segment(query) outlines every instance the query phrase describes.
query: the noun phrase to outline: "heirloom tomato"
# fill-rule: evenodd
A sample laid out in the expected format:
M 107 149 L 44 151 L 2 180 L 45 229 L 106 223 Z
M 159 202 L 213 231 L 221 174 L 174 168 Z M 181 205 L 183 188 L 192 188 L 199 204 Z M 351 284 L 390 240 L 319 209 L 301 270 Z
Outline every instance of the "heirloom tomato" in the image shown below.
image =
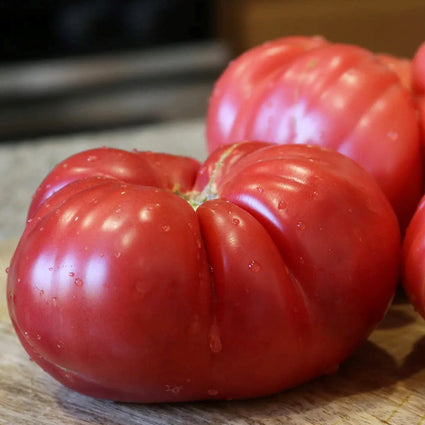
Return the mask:
M 243 398 L 265 395 L 296 385 L 333 370 L 368 336 L 386 312 L 397 284 L 400 237 L 398 223 L 392 207 L 374 179 L 354 161 L 334 151 L 316 146 L 247 142 L 219 148 L 201 165 L 195 160 L 179 156 L 101 148 L 76 154 L 56 166 L 41 184 L 30 207 L 27 225 L 10 263 L 7 286 L 9 312 L 18 337 L 33 360 L 64 385 L 90 396 L 123 401 L 150 402 Z
M 315 144 L 334 149 L 352 158 L 373 175 L 393 206 L 399 219 L 400 225 L 404 229 L 413 213 L 422 193 L 422 170 L 419 127 L 413 98 L 406 86 L 410 85 L 409 63 L 386 55 L 377 55 L 357 46 L 331 43 L 319 38 L 289 37 L 264 44 L 246 52 L 231 62 L 216 83 L 210 99 L 207 116 L 207 138 L 210 152 L 220 146 L 244 140 L 256 140 L 280 144 Z

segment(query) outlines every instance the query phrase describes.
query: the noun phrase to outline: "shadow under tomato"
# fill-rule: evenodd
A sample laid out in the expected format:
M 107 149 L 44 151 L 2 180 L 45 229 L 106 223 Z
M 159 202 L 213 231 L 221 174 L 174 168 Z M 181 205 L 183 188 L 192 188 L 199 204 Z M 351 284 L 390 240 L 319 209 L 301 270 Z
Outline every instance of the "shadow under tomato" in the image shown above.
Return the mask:
M 409 354 L 404 360 L 400 370 L 401 377 L 407 377 L 425 368 L 425 335 L 418 340 L 414 345 L 413 349 Z

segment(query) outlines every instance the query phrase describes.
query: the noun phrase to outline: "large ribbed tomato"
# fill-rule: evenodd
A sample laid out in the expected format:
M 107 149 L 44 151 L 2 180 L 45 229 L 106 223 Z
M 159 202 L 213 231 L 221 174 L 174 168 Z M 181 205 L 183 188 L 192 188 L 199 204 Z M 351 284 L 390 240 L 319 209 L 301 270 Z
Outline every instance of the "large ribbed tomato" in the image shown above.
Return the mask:
M 92 396 L 125 401 L 149 402 L 252 397 L 279 391 L 333 370 L 365 339 L 382 318 L 392 298 L 397 283 L 400 236 L 396 215 L 375 180 L 352 160 L 336 152 L 315 146 L 297 145 L 281 146 L 249 142 L 220 148 L 202 165 L 189 158 L 163 154 L 132 152 L 102 148 L 77 154 L 55 167 L 40 186 L 31 205 L 27 225 L 10 264 L 7 287 L 9 312 L 20 341 L 36 363 L 66 386 Z
M 405 85 L 409 84 L 410 76 L 405 74 L 411 64 L 383 55 L 379 56 L 357 46 L 330 43 L 320 38 L 290 37 L 270 42 L 248 51 L 232 61 L 217 81 L 210 100 L 207 119 L 207 135 L 209 148 L 211 152 L 219 146 L 245 140 L 256 140 L 280 144 L 297 143 L 315 144 L 334 149 L 354 159 L 374 176 L 394 207 L 402 227 L 406 226 L 416 206 L 422 192 L 422 172 L 419 129 L 414 103 L 409 92 L 391 68 L 395 68 Z

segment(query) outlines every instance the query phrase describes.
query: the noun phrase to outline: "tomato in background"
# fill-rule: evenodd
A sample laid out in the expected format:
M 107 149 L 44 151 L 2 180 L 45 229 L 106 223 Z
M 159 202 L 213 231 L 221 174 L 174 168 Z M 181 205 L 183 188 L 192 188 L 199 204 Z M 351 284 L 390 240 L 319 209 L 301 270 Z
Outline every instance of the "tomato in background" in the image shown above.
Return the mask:
M 80 153 L 61 162 L 44 180 L 34 198 L 25 229 L 9 267 L 7 290 L 9 312 L 17 335 L 34 362 L 66 386 L 87 395 L 121 401 L 154 402 L 243 398 L 272 394 L 333 370 L 365 339 L 384 316 L 397 286 L 400 243 L 398 221 L 387 199 L 371 175 L 346 156 L 317 146 L 268 144 L 249 142 L 220 148 L 203 165 L 189 158 L 162 154 L 130 152 L 104 148 Z
M 408 79 L 404 74 L 407 64 L 393 60 L 387 56 L 378 56 L 358 46 L 331 43 L 319 38 L 297 38 L 289 37 L 259 46 L 243 54 L 232 62 L 217 81 L 210 100 L 207 118 L 207 137 L 209 150 L 213 151 L 220 146 L 244 140 L 255 140 L 280 144 L 316 144 L 336 150 L 352 158 L 373 175 L 395 209 L 401 226 L 404 230 L 413 213 L 422 193 L 422 165 L 419 127 L 414 103 L 410 92 L 401 83 L 408 84 Z M 391 68 L 399 70 L 398 76 Z
M 413 94 L 415 98 L 420 124 L 421 125 L 422 139 L 424 144 L 423 149 L 425 149 L 425 42 L 419 46 L 416 52 L 412 61 L 412 84 Z
M 415 53 L 412 62 L 412 81 L 413 79 L 412 85 L 415 92 L 421 94 L 425 94 L 425 42 L 420 45 Z

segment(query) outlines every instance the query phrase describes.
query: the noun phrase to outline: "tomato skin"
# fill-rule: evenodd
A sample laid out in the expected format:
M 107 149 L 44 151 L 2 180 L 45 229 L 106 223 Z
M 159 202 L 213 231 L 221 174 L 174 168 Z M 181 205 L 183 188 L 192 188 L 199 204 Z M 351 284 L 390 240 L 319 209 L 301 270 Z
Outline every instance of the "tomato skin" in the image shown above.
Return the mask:
M 418 48 L 414 55 L 412 62 L 412 83 L 413 89 L 416 93 L 423 94 L 425 93 L 425 41 Z
M 401 83 L 407 90 L 411 91 L 413 90 L 413 86 L 412 65 L 412 60 L 403 57 L 399 57 L 387 54 L 378 54 L 377 58 L 398 76 Z
M 300 54 L 311 49 L 326 43 L 324 39 L 320 37 L 293 36 L 275 40 L 256 47 L 244 53 L 240 59 L 230 63 L 227 71 L 215 86 L 209 104 L 209 112 L 207 118 L 207 138 L 209 142 L 213 141 L 210 151 L 228 141 L 229 135 L 239 110 L 255 93 L 263 82 L 266 75 L 276 72 Z
M 397 285 L 400 236 L 396 215 L 376 182 L 365 170 L 339 153 L 315 146 L 245 143 L 220 148 L 193 174 L 194 163 L 187 158 L 148 155 L 153 164 L 142 171 L 136 158 L 128 159 L 125 176 L 142 176 L 138 183 L 106 174 L 101 155 L 110 156 L 110 151 L 97 151 L 99 170 L 94 165 L 77 179 L 78 157 L 83 169 L 92 151 L 78 155 L 68 177 L 61 163 L 44 180 L 35 200 L 34 211 L 16 249 L 9 268 L 7 289 L 9 312 L 18 337 L 33 360 L 64 385 L 91 396 L 122 401 L 155 402 L 255 397 L 277 392 L 335 369 L 371 332 L 386 312 Z M 50 182 L 58 182 L 58 189 L 46 198 L 44 191 L 51 191 Z M 192 187 L 183 193 L 174 190 L 177 186 L 186 188 L 190 180 Z M 173 173 L 167 165 L 175 164 Z
M 425 318 L 425 230 L 425 199 L 422 198 L 408 227 L 403 242 L 403 285 L 408 296 L 418 312 Z
M 420 124 L 422 141 L 422 148 L 424 153 L 425 145 L 425 42 L 420 45 L 415 54 L 412 61 L 412 89 L 416 104 Z
M 245 140 L 255 140 L 280 144 L 300 143 L 315 144 L 337 150 L 355 160 L 375 177 L 396 211 L 402 228 L 406 226 L 422 193 L 422 171 L 420 137 L 414 102 L 408 90 L 402 86 L 399 78 L 382 59 L 361 47 L 324 42 L 299 52 L 271 69 L 266 65 L 262 68 L 263 57 L 267 57 L 267 46 L 257 55 L 255 49 L 237 58 L 223 73 L 218 80 L 211 96 L 207 117 L 208 150 L 213 151 L 219 146 Z M 249 69 L 253 61 L 256 78 L 252 84 L 243 78 L 237 78 L 239 69 Z M 249 97 L 242 95 L 245 90 L 251 93 Z M 241 99 L 228 102 L 227 97 Z M 281 39 L 279 44 L 284 44 L 286 39 Z M 228 121 L 221 117 L 231 116 Z
M 41 204 L 52 194 L 73 181 L 80 180 L 93 175 L 118 179 L 133 184 L 150 185 L 167 189 L 178 190 L 183 193 L 192 187 L 200 163 L 192 158 L 171 155 L 166 153 L 146 152 L 130 152 L 119 149 L 105 147 L 92 149 L 80 152 L 64 160 L 53 169 L 39 186 L 33 197 L 28 213 L 28 219 L 32 217 Z

